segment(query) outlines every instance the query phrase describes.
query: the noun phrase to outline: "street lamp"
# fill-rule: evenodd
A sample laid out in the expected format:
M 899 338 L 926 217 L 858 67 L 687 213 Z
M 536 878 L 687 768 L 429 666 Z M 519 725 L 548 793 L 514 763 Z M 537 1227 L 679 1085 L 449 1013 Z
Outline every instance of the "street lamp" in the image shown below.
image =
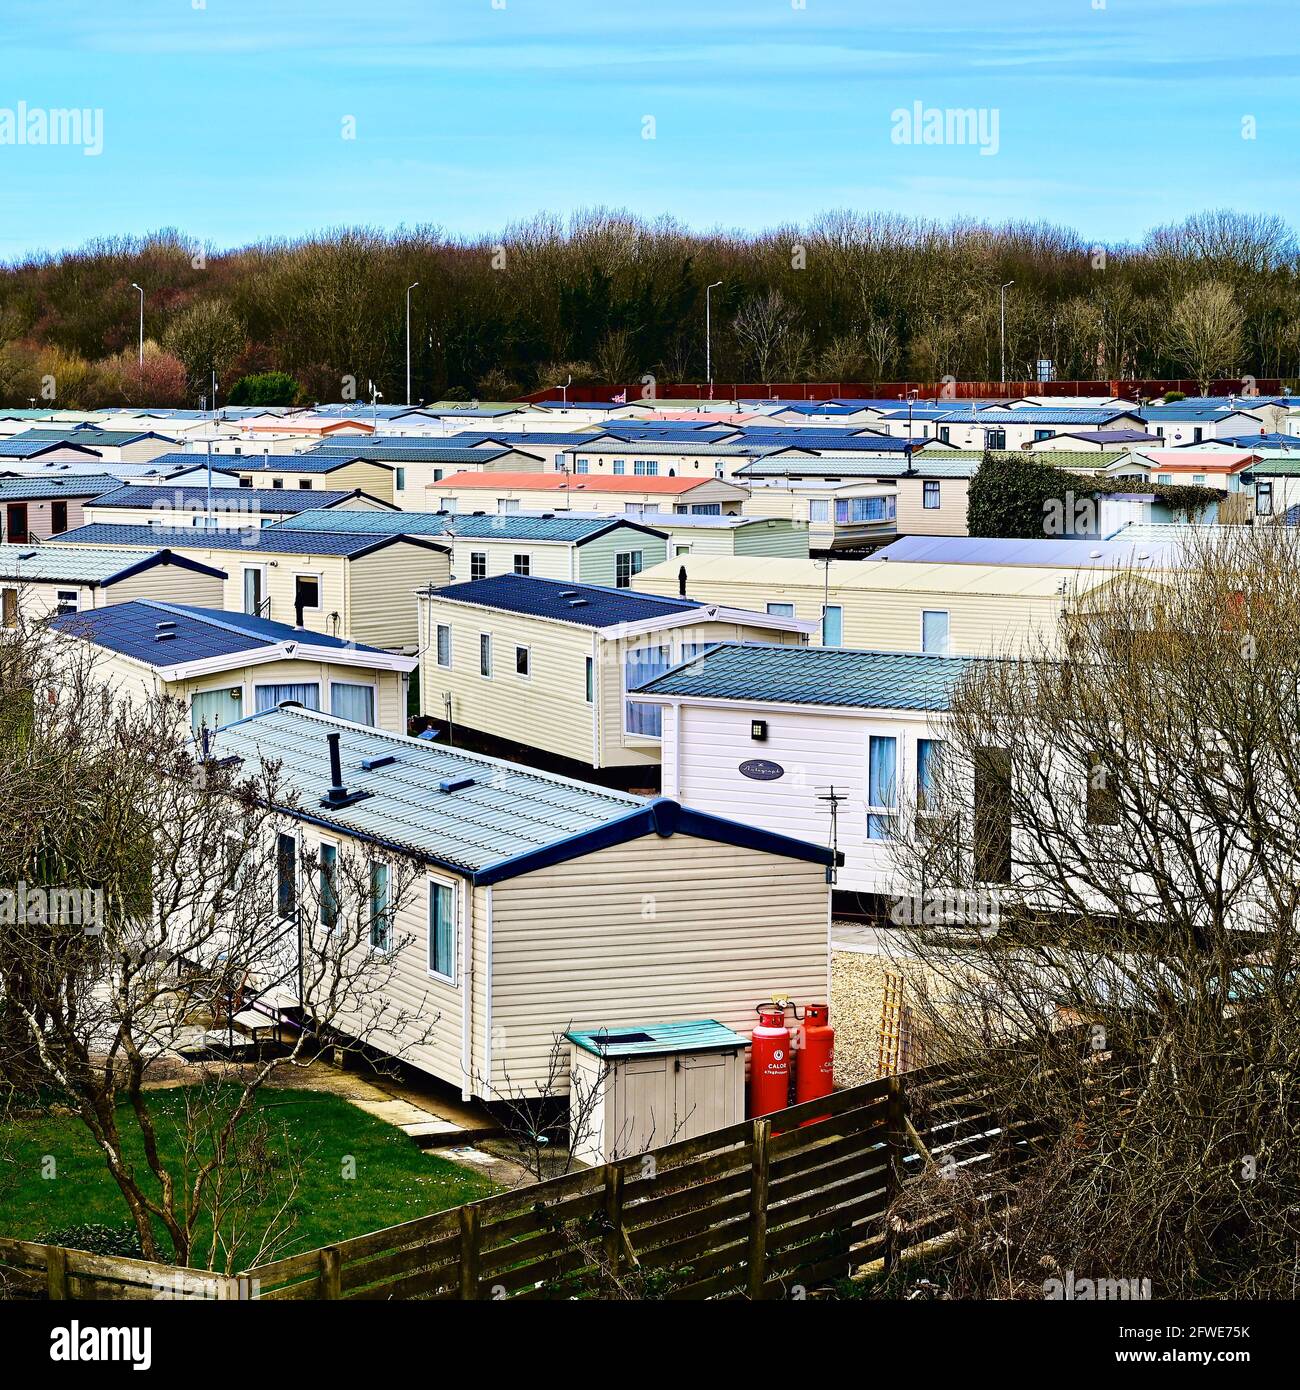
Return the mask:
M 411 404 L 411 336 L 410 321 L 411 305 L 410 296 L 413 289 L 419 286 L 419 282 L 415 282 L 406 289 L 406 403 L 409 408 Z
M 1000 292 L 1001 305 L 1000 324 L 1000 340 L 1001 382 L 1005 385 L 1006 379 L 1006 290 L 1014 284 L 1014 280 L 1002 284 Z
M 139 364 L 142 370 L 143 364 L 144 318 L 144 290 L 137 284 L 132 282 L 131 287 L 137 291 L 140 297 L 139 306 Z
M 720 287 L 723 282 L 715 282 L 706 287 L 706 377 L 708 385 L 708 395 L 711 402 L 713 395 L 713 379 L 711 361 L 711 289 Z
M 908 414 L 908 425 L 907 442 L 905 448 L 906 471 L 910 474 L 912 470 L 913 436 L 913 408 L 919 394 L 917 389 L 912 389 L 907 392 Z

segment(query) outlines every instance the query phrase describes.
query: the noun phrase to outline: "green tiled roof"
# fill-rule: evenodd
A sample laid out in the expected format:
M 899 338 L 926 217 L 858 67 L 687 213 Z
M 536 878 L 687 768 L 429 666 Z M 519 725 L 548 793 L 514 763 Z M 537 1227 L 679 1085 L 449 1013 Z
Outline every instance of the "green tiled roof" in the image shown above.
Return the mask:
M 949 707 L 950 693 L 970 663 L 965 658 L 820 647 L 767 646 L 731 643 L 720 645 L 638 688 L 647 693 L 695 698 L 890 709 L 943 710 Z

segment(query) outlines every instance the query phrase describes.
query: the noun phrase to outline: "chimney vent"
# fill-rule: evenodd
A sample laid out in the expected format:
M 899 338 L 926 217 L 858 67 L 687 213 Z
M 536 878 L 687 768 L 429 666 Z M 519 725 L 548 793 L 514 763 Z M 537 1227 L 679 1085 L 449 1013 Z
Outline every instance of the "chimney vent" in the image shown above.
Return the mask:
M 344 807 L 369 797 L 371 793 L 363 791 L 349 793 L 343 782 L 340 747 L 340 735 L 337 731 L 327 734 L 330 765 L 331 785 L 326 795 L 320 802 L 321 807 L 338 809 Z

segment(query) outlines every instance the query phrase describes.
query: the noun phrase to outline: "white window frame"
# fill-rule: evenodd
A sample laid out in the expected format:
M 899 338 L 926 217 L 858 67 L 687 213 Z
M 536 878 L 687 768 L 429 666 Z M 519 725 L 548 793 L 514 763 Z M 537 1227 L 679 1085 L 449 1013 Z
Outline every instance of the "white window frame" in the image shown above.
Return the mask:
M 332 715 L 333 697 L 333 689 L 335 685 L 345 685 L 370 689 L 372 696 L 372 706 L 375 722 L 372 727 L 379 728 L 379 688 L 378 683 L 355 679 L 349 680 L 337 679 L 331 676 L 328 680 L 329 711 L 332 717 L 342 717 Z
M 951 652 L 951 610 L 928 610 L 922 609 L 920 615 L 920 638 L 919 651 L 923 654 L 929 654 L 943 656 L 949 656 Z M 945 650 L 941 652 L 926 652 L 925 645 L 925 617 L 931 614 L 943 614 L 947 620 Z
M 526 680 L 532 680 L 531 645 L 515 643 L 515 655 L 514 672 L 517 679 Z M 518 665 L 520 652 L 525 654 L 527 670 L 520 672 Z
M 57 589 L 55 596 L 55 612 L 59 615 L 68 615 L 80 613 L 80 600 L 79 589 Z
M 435 665 L 440 669 L 453 670 L 454 651 L 453 626 L 448 623 L 435 623 L 434 655 Z M 439 656 L 440 635 L 444 630 L 447 635 L 447 661 L 444 663 Z
M 428 874 L 426 878 L 425 911 L 425 968 L 427 977 L 453 987 L 457 985 L 457 962 L 460 934 L 459 909 L 460 885 L 456 880 Z M 452 928 L 451 953 L 451 973 L 447 976 L 432 967 L 432 933 L 431 912 L 432 892 L 435 887 L 449 889 L 451 893 L 451 922 Z
M 479 632 L 479 654 L 480 678 L 489 680 L 493 678 L 494 661 L 493 656 L 493 642 L 491 633 Z M 486 653 L 486 670 L 484 670 L 485 663 L 484 658 Z
M 513 552 L 512 557 L 512 573 L 524 577 L 531 577 L 531 552 Z M 524 568 L 520 570 L 519 565 L 522 560 Z
M 240 579 L 241 587 L 240 597 L 241 611 L 247 616 L 262 616 L 261 609 L 265 606 L 266 616 L 270 615 L 268 567 L 265 563 L 246 564 L 241 565 Z M 260 594 L 257 610 L 250 614 L 246 607 L 247 599 L 247 576 L 250 571 L 256 571 L 259 576 L 258 587 Z
M 325 712 L 320 708 L 322 695 L 321 682 L 317 680 L 287 681 L 267 681 L 259 682 L 255 680 L 252 682 L 251 701 L 249 707 L 253 713 L 257 713 L 257 695 L 259 690 L 284 685 L 294 685 L 315 686 L 317 693 L 317 712 Z M 278 706 L 271 706 L 272 710 Z

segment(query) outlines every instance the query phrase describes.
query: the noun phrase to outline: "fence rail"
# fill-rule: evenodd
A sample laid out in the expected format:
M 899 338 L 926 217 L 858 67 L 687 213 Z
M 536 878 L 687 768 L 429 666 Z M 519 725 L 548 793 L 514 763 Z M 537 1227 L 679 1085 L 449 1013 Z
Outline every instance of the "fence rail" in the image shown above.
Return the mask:
M 878 1258 L 892 1265 L 910 1237 L 885 1217 L 901 1188 L 928 1164 L 952 1161 L 968 1169 L 1027 1153 L 1040 1128 L 1026 1122 L 1010 1134 L 996 1128 L 985 1103 L 958 1066 L 940 1066 L 884 1079 L 594 1169 L 587 1169 L 249 1269 L 235 1281 L 207 1272 L 0 1239 L 0 1266 L 17 1292 L 61 1298 L 190 1297 L 251 1297 L 263 1300 L 360 1299 L 510 1300 L 606 1294 L 690 1299 L 783 1297 L 794 1286 L 830 1281 Z M 914 1126 L 912 1100 L 922 1098 L 925 1118 Z

